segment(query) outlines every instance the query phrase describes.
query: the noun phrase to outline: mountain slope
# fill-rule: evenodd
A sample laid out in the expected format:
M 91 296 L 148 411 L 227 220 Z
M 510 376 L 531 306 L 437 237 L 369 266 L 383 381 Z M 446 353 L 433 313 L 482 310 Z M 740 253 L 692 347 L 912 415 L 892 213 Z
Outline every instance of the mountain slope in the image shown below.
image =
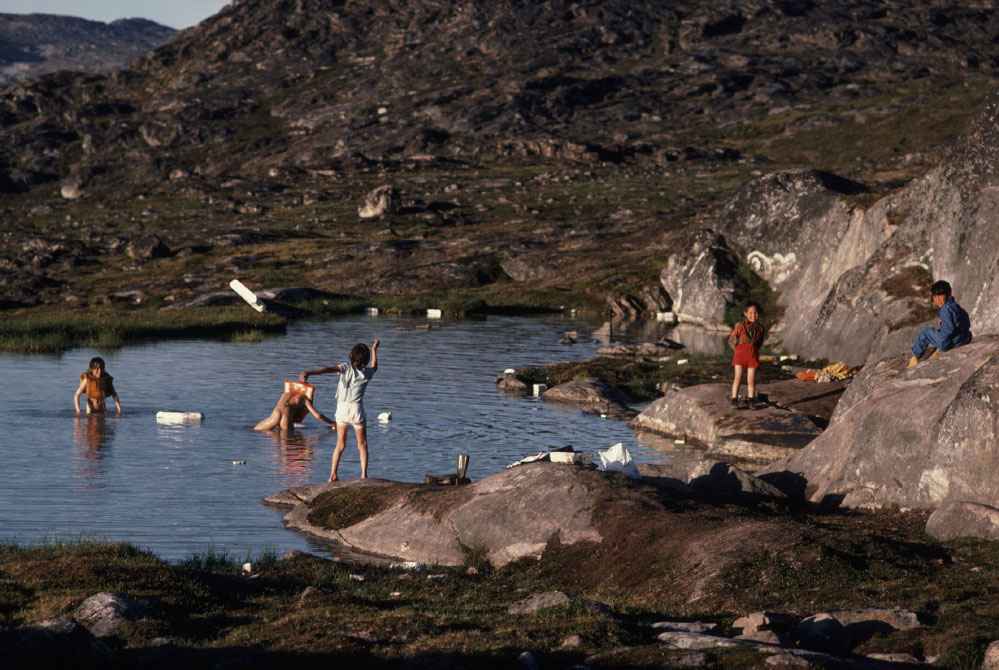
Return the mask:
M 124 19 L 106 23 L 73 17 L 42 14 L 0 14 L 0 86 L 5 86 L 44 74 L 64 70 L 104 73 L 119 69 L 170 40 L 178 31 L 143 19 Z

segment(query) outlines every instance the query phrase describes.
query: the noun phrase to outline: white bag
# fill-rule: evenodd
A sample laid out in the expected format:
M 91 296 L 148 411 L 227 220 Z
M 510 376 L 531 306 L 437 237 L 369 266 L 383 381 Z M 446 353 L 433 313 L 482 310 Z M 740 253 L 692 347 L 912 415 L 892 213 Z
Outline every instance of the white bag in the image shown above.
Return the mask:
M 617 443 L 605 452 L 598 452 L 601 462 L 598 470 L 610 472 L 621 472 L 626 476 L 632 479 L 637 479 L 641 477 L 637 466 L 631 458 L 630 454 L 626 448 L 624 448 L 622 443 Z

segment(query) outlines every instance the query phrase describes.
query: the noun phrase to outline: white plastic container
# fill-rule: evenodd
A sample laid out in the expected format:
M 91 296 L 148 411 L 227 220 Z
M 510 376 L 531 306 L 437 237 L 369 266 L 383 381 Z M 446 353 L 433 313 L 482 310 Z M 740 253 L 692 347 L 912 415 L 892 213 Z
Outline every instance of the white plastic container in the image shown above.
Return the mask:
M 156 415 L 156 421 L 159 423 L 173 424 L 189 422 L 199 422 L 204 420 L 204 414 L 200 412 L 164 411 L 159 411 Z

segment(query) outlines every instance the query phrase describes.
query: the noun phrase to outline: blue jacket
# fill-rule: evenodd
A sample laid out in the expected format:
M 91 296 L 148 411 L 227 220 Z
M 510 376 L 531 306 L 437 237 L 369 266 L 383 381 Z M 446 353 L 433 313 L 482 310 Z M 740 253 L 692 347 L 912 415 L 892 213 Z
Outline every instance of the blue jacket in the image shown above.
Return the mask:
M 970 320 L 966 311 L 958 305 L 954 298 L 950 296 L 939 311 L 940 325 L 938 329 L 940 343 L 938 348 L 942 351 L 946 351 L 956 347 L 970 343 L 972 336 L 970 329 Z

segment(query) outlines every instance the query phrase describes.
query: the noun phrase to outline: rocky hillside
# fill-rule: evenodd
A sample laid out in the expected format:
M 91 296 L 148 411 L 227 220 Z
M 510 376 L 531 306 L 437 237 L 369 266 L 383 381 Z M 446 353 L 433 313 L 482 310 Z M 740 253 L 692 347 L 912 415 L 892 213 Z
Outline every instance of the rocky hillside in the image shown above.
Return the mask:
M 812 167 L 835 172 L 884 193 L 932 168 L 999 77 L 998 17 L 975 2 L 934 3 L 779 0 L 654 2 L 650 0 L 377 3 L 370 0 L 240 0 L 126 69 L 107 76 L 57 74 L 11 86 L 0 97 L 0 205 L 4 207 L 4 295 L 14 303 L 51 302 L 87 304 L 107 298 L 107 289 L 139 285 L 148 298 L 173 301 L 213 288 L 235 273 L 258 285 L 299 283 L 358 294 L 462 290 L 467 297 L 506 304 L 606 306 L 606 299 L 653 284 L 689 229 L 711 224 L 728 195 L 756 176 L 783 168 Z M 397 208 L 369 221 L 357 216 L 366 192 L 387 183 L 398 189 Z M 151 263 L 122 255 L 137 235 L 158 234 L 167 250 Z
M 6 86 L 45 74 L 64 70 L 94 73 L 106 73 L 122 68 L 171 39 L 178 31 L 144 19 L 124 19 L 106 23 L 73 17 L 42 14 L 0 14 L 0 86 Z

